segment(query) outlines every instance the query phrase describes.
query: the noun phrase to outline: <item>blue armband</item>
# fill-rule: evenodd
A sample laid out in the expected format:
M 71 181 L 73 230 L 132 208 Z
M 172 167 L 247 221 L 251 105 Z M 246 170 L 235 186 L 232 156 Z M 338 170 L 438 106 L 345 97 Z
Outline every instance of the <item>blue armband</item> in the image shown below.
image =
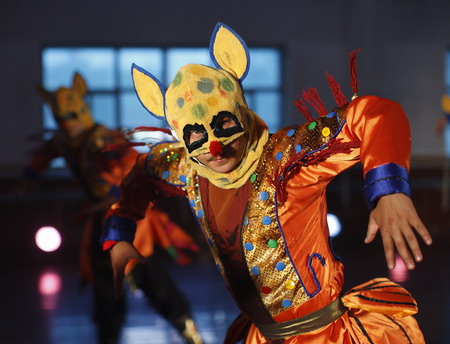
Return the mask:
M 403 193 L 410 197 L 411 195 L 409 176 L 407 170 L 403 167 L 394 163 L 389 163 L 377 167 L 369 171 L 366 175 L 364 181 L 364 197 L 370 209 L 374 209 L 379 198 L 386 195 L 397 193 Z

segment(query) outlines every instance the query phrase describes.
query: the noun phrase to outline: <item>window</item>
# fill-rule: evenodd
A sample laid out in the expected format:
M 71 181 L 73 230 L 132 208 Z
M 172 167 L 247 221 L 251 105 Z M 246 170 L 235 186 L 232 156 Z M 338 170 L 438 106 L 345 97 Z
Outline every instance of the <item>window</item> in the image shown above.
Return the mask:
M 208 48 L 138 48 L 128 47 L 124 48 L 102 47 L 93 48 L 75 47 L 49 47 L 44 49 L 42 54 L 43 72 L 43 86 L 50 91 L 62 86 L 69 86 L 74 72 L 79 72 L 86 80 L 89 90 L 88 100 L 93 115 L 96 121 L 110 128 L 126 128 L 131 129 L 138 126 L 164 126 L 164 122 L 153 117 L 141 105 L 134 91 L 131 75 L 131 64 L 135 63 L 153 74 L 167 87 L 180 67 L 188 63 L 196 63 L 211 65 L 211 61 Z M 279 129 L 281 121 L 281 54 L 278 48 L 252 48 L 250 52 L 251 61 L 249 73 L 243 84 L 247 101 L 250 107 L 267 122 L 271 131 Z M 44 106 L 44 128 L 53 129 L 56 125 L 47 106 Z

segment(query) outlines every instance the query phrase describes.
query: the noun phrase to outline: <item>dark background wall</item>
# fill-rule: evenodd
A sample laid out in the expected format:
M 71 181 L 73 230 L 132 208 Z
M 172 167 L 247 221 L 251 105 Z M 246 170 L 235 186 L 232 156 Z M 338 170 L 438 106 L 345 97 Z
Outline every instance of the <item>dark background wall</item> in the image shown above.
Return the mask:
M 34 145 L 26 138 L 41 128 L 41 102 L 31 85 L 41 79 L 41 48 L 50 45 L 118 45 L 154 46 L 159 44 L 206 46 L 216 22 L 221 21 L 231 26 L 252 46 L 274 44 L 284 49 L 286 57 L 284 79 L 286 94 L 284 102 L 286 124 L 303 120 L 292 105 L 292 101 L 301 90 L 311 86 L 318 87 L 321 95 L 331 108 L 331 101 L 323 72 L 330 71 L 342 85 L 346 94 L 350 96 L 347 52 L 362 48 L 358 57 L 360 94 L 374 94 L 394 99 L 403 105 L 411 121 L 413 132 L 413 158 L 418 161 L 439 159 L 442 153 L 442 141 L 434 135 L 434 125 L 440 114 L 440 96 L 443 91 L 444 53 L 450 39 L 450 2 L 435 0 L 359 0 L 326 1 L 322 0 L 244 1 L 231 0 L 224 2 L 199 0 L 193 1 L 148 0 L 124 1 L 7 1 L 0 4 L 0 94 L 2 109 L 0 120 L 1 147 L 0 163 L 3 173 L 15 173 L 27 160 L 27 153 Z
M 2 221 L 2 246 L 0 250 L 1 261 L 11 263 L 24 261 L 26 266 L 32 263 L 76 262 L 82 224 L 74 221 L 84 199 L 77 183 L 66 177 L 45 179 L 34 192 L 22 195 L 9 192 L 11 182 L 15 183 L 35 144 L 27 138 L 42 128 L 42 103 L 32 85 L 41 80 L 41 49 L 46 46 L 149 46 L 166 45 L 207 46 L 215 23 L 221 21 L 233 27 L 250 46 L 275 45 L 284 50 L 284 125 L 304 120 L 291 103 L 303 88 L 317 87 L 329 108 L 333 105 L 323 73 L 328 70 L 340 83 L 348 97 L 350 96 L 347 53 L 358 48 L 362 49 L 358 56 L 358 75 L 361 94 L 373 94 L 393 99 L 402 104 L 410 119 L 413 136 L 412 178 L 415 204 L 424 222 L 434 236 L 435 244 L 430 248 L 423 248 L 426 259 L 417 269 L 407 286 L 424 306 L 418 317 L 431 343 L 446 342 L 449 309 L 448 301 L 449 271 L 446 265 L 450 235 L 448 229 L 450 212 L 440 209 L 441 193 L 442 139 L 434 134 L 435 123 L 441 114 L 440 97 L 443 91 L 444 55 L 450 43 L 450 0 L 248 0 L 208 1 L 140 0 L 78 1 L 19 0 L 0 2 L 0 103 L 2 107 L 0 118 L 0 215 Z M 361 282 L 373 276 L 376 263 L 385 270 L 380 240 L 369 246 L 362 244 L 368 217 L 368 211 L 361 194 L 361 171 L 357 168 L 338 177 L 329 190 L 330 210 L 340 216 L 345 230 L 335 241 L 337 251 L 343 254 L 349 276 Z M 41 225 L 53 225 L 61 229 L 64 239 L 62 249 L 54 254 L 44 255 L 34 245 L 34 231 Z M 349 253 L 358 258 L 348 260 Z

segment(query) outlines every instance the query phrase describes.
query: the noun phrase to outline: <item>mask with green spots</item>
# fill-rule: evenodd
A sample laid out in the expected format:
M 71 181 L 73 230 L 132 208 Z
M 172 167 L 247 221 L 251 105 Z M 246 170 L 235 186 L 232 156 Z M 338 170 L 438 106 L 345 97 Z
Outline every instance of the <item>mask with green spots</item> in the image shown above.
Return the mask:
M 178 137 L 186 146 L 189 156 L 193 156 L 210 152 L 211 142 L 215 141 L 223 145 L 229 144 L 250 129 L 251 122 L 247 115 L 247 107 L 240 84 L 234 77 L 224 70 L 220 70 L 201 65 L 190 64 L 181 68 L 170 85 L 165 95 L 166 119 Z M 224 120 L 233 122 L 229 128 Z M 194 130 L 196 135 L 191 135 Z
M 241 83 L 247 74 L 249 65 L 249 56 L 247 47 L 242 39 L 230 28 L 218 22 L 211 38 L 210 49 L 212 59 L 217 68 L 194 64 L 187 64 L 179 70 L 165 93 L 160 81 L 140 67 L 133 65 L 132 72 L 135 89 L 140 101 L 151 114 L 159 118 L 164 118 L 184 145 L 193 165 L 199 175 L 209 179 L 216 186 L 228 189 L 241 187 L 255 170 L 264 146 L 268 139 L 268 129 L 265 123 L 248 107 L 243 94 Z M 216 172 L 197 162 L 195 156 L 206 153 L 218 155 L 222 147 L 227 145 L 246 134 L 246 147 L 245 154 L 233 171 L 226 173 Z

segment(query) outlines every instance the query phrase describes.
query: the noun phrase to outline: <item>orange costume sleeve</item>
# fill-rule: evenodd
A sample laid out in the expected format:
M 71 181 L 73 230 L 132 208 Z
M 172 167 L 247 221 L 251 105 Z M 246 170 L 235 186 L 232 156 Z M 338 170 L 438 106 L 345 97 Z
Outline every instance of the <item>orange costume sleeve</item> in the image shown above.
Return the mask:
M 364 96 L 355 99 L 347 106 L 345 121 L 341 130 L 336 137 L 336 141 L 349 142 L 358 147 L 349 153 L 340 153 L 333 155 L 318 163 L 300 169 L 300 173 L 293 178 L 291 185 L 304 186 L 318 183 L 324 186 L 333 179 L 336 175 L 360 161 L 363 165 L 364 177 L 364 195 L 370 208 L 374 208 L 380 196 L 401 192 L 410 195 L 409 175 L 408 177 L 411 140 L 409 122 L 403 110 L 399 104 L 388 99 L 372 96 Z
M 285 201 L 277 210 L 277 216 L 291 260 L 302 279 L 301 283 L 309 299 L 297 307 L 291 308 L 273 317 L 278 322 L 285 322 L 305 316 L 325 307 L 337 298 L 341 297 L 344 277 L 342 264 L 335 259 L 328 242 L 327 211 L 325 197 L 326 186 L 339 173 L 359 162 L 363 163 L 364 173 L 364 193 L 369 206 L 373 208 L 380 196 L 400 192 L 410 195 L 408 176 L 410 148 L 410 132 L 408 120 L 400 105 L 389 100 L 372 96 L 364 96 L 354 100 L 347 107 L 345 119 L 340 130 L 332 142 L 313 153 L 316 159 L 307 160 L 284 186 Z M 424 339 L 415 319 L 409 315 L 417 313 L 417 304 L 408 292 L 398 285 L 384 278 L 377 278 L 353 288 L 341 300 L 349 310 L 337 320 L 323 328 L 285 339 L 284 344 L 311 343 L 424 343 Z M 245 344 L 268 343 L 253 324 L 246 340 Z M 352 143 L 353 150 L 329 155 L 325 155 L 328 149 L 332 150 L 347 143 Z

